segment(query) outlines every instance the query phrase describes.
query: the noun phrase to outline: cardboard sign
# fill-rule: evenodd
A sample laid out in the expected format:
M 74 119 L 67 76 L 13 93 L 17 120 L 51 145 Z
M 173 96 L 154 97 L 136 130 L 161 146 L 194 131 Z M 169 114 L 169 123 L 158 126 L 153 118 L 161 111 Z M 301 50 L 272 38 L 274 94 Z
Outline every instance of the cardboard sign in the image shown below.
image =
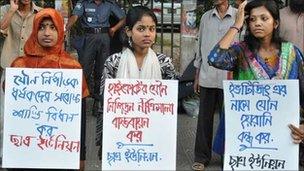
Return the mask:
M 178 82 L 170 80 L 141 80 L 119 79 L 108 79 L 105 84 L 104 99 L 103 141 L 102 170 L 176 170 L 176 144 L 177 122 L 177 106 Z
M 225 132 L 226 136 L 225 149 L 224 170 L 298 170 L 298 145 L 292 143 L 291 132 L 288 126 L 290 124 L 299 125 L 299 86 L 298 80 L 266 80 L 262 81 L 253 80 L 251 81 L 224 81 L 225 119 Z
M 79 168 L 80 140 L 80 135 L 82 88 L 82 70 L 78 69 L 40 69 L 18 68 L 6 68 L 5 93 L 3 156 L 3 168 L 51 168 L 74 169 Z

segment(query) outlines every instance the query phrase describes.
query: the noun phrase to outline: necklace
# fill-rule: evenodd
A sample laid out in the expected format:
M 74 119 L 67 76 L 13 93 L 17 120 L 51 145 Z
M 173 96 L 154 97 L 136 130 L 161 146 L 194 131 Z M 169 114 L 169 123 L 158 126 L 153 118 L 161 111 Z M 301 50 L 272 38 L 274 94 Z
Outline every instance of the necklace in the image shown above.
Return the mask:
M 276 65 L 278 61 L 278 50 L 277 50 L 274 48 L 271 48 L 267 49 L 260 49 L 259 52 L 260 57 L 264 60 L 265 64 L 266 64 L 272 68 L 274 68 Z
M 265 62 L 265 64 L 266 64 L 272 68 L 274 68 L 276 65 L 278 61 L 278 56 L 274 54 L 274 55 L 263 58 Z

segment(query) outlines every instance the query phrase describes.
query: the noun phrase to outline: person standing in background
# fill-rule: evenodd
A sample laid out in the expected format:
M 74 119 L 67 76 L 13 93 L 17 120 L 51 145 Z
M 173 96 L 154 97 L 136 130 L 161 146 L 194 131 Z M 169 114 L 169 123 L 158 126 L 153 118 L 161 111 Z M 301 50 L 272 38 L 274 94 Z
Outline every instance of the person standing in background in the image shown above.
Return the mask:
M 228 0 L 213 0 L 214 6 L 216 7 L 208 11 L 202 16 L 200 23 L 198 48 L 196 57 L 194 63 L 196 70 L 194 85 L 194 91 L 200 94 L 200 108 L 198 118 L 194 154 L 194 162 L 192 166 L 192 170 L 204 170 L 205 166 L 208 165 L 211 159 L 212 147 L 214 115 L 217 108 L 219 109 L 219 113 L 221 113 L 223 101 L 222 81 L 227 79 L 227 72 L 222 70 L 216 69 L 212 67 L 207 63 L 208 59 L 207 57 L 211 50 L 230 28 L 233 24 L 236 16 L 237 10 L 231 6 L 229 4 Z
M 280 27 L 280 36 L 284 39 L 293 43 L 303 52 L 304 48 L 304 0 L 290 0 L 289 6 L 286 7 L 280 10 L 280 16 L 281 20 Z
M 20 56 L 24 54 L 24 45 L 26 41 L 32 32 L 33 20 L 36 13 L 42 9 L 36 6 L 31 0 L 10 0 L 10 5 L 6 5 L 1 8 L 0 19 L 0 31 L 5 37 L 2 53 L 1 51 L 1 68 L 4 69 L 9 66 L 10 66 L 11 62 L 16 58 L 14 57 Z
M 280 27 L 280 35 L 283 39 L 292 43 L 298 47 L 301 51 L 303 54 L 304 46 L 304 0 L 290 0 L 289 4 L 290 5 L 280 10 L 280 16 L 281 20 Z M 300 152 L 299 161 L 300 165 L 304 166 L 304 146 L 301 142 L 300 145 Z
M 90 80 L 92 73 L 94 74 L 94 85 L 90 87 L 90 84 L 89 85 L 91 94 L 94 99 L 92 115 L 97 115 L 99 106 L 100 83 L 105 61 L 110 53 L 110 37 L 113 37 L 114 33 L 124 25 L 125 21 L 125 13 L 116 3 L 109 0 L 79 0 L 74 9 L 71 17 L 70 17 L 66 26 L 66 31 L 69 31 L 75 22 L 81 17 L 81 24 L 84 30 L 85 34 L 84 46 L 79 57 L 79 61 L 83 68 L 85 77 L 88 83 L 91 83 Z M 112 13 L 120 20 L 117 24 L 110 28 L 109 18 Z

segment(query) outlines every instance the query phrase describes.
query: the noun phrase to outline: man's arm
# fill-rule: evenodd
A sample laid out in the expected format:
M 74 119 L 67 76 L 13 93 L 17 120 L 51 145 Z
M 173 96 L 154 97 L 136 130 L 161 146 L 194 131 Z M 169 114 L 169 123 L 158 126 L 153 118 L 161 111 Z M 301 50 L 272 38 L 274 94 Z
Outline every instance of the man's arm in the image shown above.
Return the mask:
M 82 0 L 78 0 L 80 1 L 77 1 L 76 5 L 72 13 L 72 14 L 71 18 L 70 16 L 66 25 L 66 30 L 65 30 L 66 32 L 70 31 L 71 27 L 75 24 L 78 19 L 78 18 L 82 16 L 84 12 L 84 3 L 83 5 L 84 1 Z
M 110 28 L 109 33 L 111 37 L 113 37 L 116 31 L 122 27 L 125 23 L 125 18 L 122 18 L 116 25 Z
M 66 32 L 70 31 L 71 27 L 75 24 L 78 19 L 78 16 L 76 15 L 72 15 L 68 20 L 68 21 L 66 25 Z
M 110 28 L 109 33 L 110 36 L 113 37 L 116 31 L 122 27 L 125 23 L 125 19 L 126 17 L 125 13 L 115 1 L 109 1 L 111 4 L 111 10 L 112 14 L 114 14 L 119 20 L 119 22 L 117 24 Z
M 202 61 L 202 55 L 201 51 L 202 41 L 204 37 L 204 35 L 203 34 L 205 21 L 204 21 L 205 16 L 203 15 L 200 21 L 199 31 L 198 34 L 196 47 L 196 51 L 194 63 L 195 68 L 200 69 Z
M 8 11 L 3 17 L 0 22 L 0 30 L 4 30 L 7 29 L 11 22 L 12 18 L 14 14 L 18 9 L 18 5 L 14 0 L 10 0 L 10 9 Z
M 201 46 L 202 45 L 203 33 L 205 21 L 204 22 L 205 15 L 203 15 L 200 21 L 200 25 L 199 29 L 198 40 L 196 50 L 195 58 L 194 63 L 194 67 L 196 68 L 194 84 L 194 92 L 196 93 L 200 93 L 199 80 L 200 69 L 202 61 Z

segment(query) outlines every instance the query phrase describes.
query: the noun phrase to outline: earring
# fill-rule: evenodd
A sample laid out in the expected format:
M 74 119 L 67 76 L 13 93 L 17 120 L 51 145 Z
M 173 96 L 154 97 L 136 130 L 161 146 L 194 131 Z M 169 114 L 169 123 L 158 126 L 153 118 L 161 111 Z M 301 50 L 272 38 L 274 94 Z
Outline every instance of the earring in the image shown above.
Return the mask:
M 132 46 L 132 42 L 131 37 L 128 37 L 128 43 L 131 48 Z

